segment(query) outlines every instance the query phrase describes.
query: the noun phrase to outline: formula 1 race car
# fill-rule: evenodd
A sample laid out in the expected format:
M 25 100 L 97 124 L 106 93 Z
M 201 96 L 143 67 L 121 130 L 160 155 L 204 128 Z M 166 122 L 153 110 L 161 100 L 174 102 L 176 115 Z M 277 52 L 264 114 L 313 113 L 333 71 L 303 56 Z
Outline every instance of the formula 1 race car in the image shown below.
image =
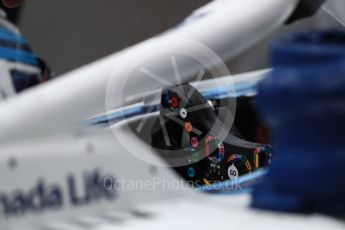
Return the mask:
M 57 229 L 156 229 L 195 228 L 204 229 L 229 227 L 234 228 L 259 229 L 275 228 L 290 229 L 344 229 L 344 221 L 336 217 L 317 212 L 308 215 L 251 208 L 251 191 L 266 177 L 275 158 L 275 144 L 256 104 L 259 89 L 262 82 L 273 72 L 274 68 L 233 75 L 224 62 L 243 52 L 281 26 L 312 15 L 322 7 L 342 22 L 342 15 L 334 11 L 334 2 L 298 0 L 215 0 L 196 11 L 176 27 L 141 43 L 43 84 L 24 91 L 12 97 L 3 98 L 0 108 L 0 225 L 3 230 Z M 11 89 L 2 89 L 3 92 L 15 92 L 15 86 Z M 31 69 L 21 65 L 21 72 Z M 12 74 L 6 74 L 8 80 Z

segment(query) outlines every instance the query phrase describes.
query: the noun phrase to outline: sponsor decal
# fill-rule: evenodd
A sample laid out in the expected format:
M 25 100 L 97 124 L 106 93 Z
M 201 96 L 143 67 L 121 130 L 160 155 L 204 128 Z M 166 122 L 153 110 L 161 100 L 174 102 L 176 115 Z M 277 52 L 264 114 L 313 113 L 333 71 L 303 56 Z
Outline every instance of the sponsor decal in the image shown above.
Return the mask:
M 93 170 L 95 171 L 84 172 L 82 176 L 77 176 L 74 174 L 68 174 L 66 178 L 66 184 L 64 185 L 53 183 L 48 183 L 42 179 L 39 179 L 37 183 L 30 188 L 24 189 L 18 189 L 11 192 L 10 193 L 0 192 L 0 216 L 18 216 L 30 213 L 41 213 L 45 211 L 62 209 L 67 203 L 71 206 L 85 206 L 101 200 L 112 200 L 116 199 L 116 190 L 110 190 L 105 188 L 104 184 L 107 179 L 111 178 L 115 181 L 114 177 L 108 175 L 102 176 L 99 170 Z

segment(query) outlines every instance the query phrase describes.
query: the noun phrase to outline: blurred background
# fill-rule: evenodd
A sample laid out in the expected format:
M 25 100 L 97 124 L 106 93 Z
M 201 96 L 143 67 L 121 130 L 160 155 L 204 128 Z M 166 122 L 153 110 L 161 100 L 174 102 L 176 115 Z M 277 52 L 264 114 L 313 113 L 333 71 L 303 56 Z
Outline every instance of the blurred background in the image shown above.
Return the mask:
M 35 52 L 47 61 L 55 74 L 59 75 L 132 45 L 157 34 L 177 24 L 187 16 L 195 9 L 209 2 L 208 0 L 94 0 L 28 0 L 21 12 L 19 24 L 24 34 L 28 37 Z M 228 62 L 230 68 L 233 73 L 242 72 L 267 67 L 269 63 L 267 52 L 268 45 L 272 38 L 288 31 L 298 31 L 309 25 L 318 28 L 331 25 L 340 26 L 337 22 L 323 11 L 313 18 L 301 21 L 292 25 L 285 27 L 249 51 Z

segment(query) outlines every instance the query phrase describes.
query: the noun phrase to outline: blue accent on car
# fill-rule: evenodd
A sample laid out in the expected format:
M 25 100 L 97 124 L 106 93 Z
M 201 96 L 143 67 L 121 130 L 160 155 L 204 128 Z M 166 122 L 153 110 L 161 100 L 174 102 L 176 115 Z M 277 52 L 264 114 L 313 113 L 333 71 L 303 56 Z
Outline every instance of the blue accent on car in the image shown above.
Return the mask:
M 263 179 L 267 172 L 267 170 L 261 169 L 249 174 L 244 175 L 235 180 L 229 180 L 222 182 L 217 182 L 211 185 L 207 185 L 197 188 L 196 190 L 203 192 L 209 193 L 222 194 L 246 193 L 252 191 L 252 187 L 258 183 L 259 181 Z
M 250 80 L 248 81 L 238 82 L 234 84 L 230 84 L 225 86 L 212 88 L 207 90 L 202 91 L 201 93 L 207 100 L 211 100 L 228 98 L 232 98 L 249 95 L 255 95 L 257 92 L 257 88 L 258 80 L 254 81 Z M 110 123 L 114 123 L 130 118 L 137 116 L 155 112 L 159 111 L 160 107 L 160 104 L 148 105 L 144 105 L 141 104 L 127 108 L 126 108 L 107 114 L 101 115 L 86 121 L 86 125 L 94 125 Z
M 87 125 L 95 125 L 111 123 L 116 123 L 121 121 L 127 119 L 141 115 L 155 112 L 159 110 L 160 106 L 159 104 L 154 105 L 146 106 L 140 104 L 140 105 L 133 106 L 128 108 L 121 109 L 111 113 L 98 116 L 94 118 L 85 121 L 86 126 Z
M 30 65 L 37 66 L 38 64 L 36 57 L 33 52 L 32 52 L 27 40 L 24 36 L 20 34 L 16 34 L 16 33 L 6 28 L 2 27 L 0 27 L 0 59 L 4 59 L 13 62 L 18 62 Z
M 24 43 L 19 43 L 12 41 L 5 40 L 0 38 L 0 47 L 9 48 L 16 49 L 14 50 L 19 50 L 23 51 L 32 52 L 31 48 L 28 44 Z
M 37 66 L 38 64 L 37 60 L 35 56 L 32 52 L 28 52 L 14 49 L 8 48 L 0 47 L 0 58 L 15 62 L 19 62 L 30 65 Z
M 29 41 L 25 37 L 20 34 L 16 34 L 8 29 L 6 28 L 0 27 L 0 39 L 6 40 L 18 43 L 27 44 L 28 42 Z

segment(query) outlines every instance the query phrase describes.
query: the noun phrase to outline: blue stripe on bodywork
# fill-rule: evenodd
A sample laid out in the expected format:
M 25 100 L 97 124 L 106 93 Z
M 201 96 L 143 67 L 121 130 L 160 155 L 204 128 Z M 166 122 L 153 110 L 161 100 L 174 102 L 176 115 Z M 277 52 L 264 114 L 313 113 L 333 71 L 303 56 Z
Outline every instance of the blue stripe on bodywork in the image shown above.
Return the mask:
M 252 173 L 242 176 L 235 180 L 228 180 L 223 182 L 215 183 L 211 185 L 208 185 L 197 188 L 196 190 L 203 192 L 209 193 L 222 194 L 234 194 L 244 192 L 250 192 L 255 185 L 266 175 L 267 171 L 262 169 L 263 170 L 258 170 Z
M 16 50 L 20 50 L 29 52 L 33 52 L 32 51 L 29 45 L 24 43 L 18 43 L 13 41 L 5 40 L 0 38 L 0 47 L 16 49 Z
M 6 59 L 10 61 L 23 63 L 36 66 L 38 65 L 37 60 L 35 56 L 32 52 L 23 51 L 10 48 L 0 47 L 0 58 Z
M 107 123 L 114 123 L 127 119 L 140 115 L 144 114 L 151 113 L 158 111 L 160 108 L 160 104 L 155 104 L 157 105 L 150 105 L 148 106 L 140 105 L 133 107 L 125 109 L 120 110 L 109 114 L 102 115 L 92 119 L 90 119 L 86 121 L 86 125 L 95 125 Z
M 18 43 L 27 44 L 28 42 L 28 41 L 25 37 L 20 34 L 18 35 L 5 28 L 0 28 L 0 39 L 6 40 Z
M 222 87 L 217 87 L 207 90 L 200 92 L 207 100 L 212 100 L 219 99 L 241 97 L 239 96 L 255 95 L 257 91 L 257 81 L 249 81 L 247 82 L 237 83 L 234 85 L 229 85 Z M 138 105 L 133 107 L 127 108 L 122 109 L 109 114 L 102 115 L 95 118 L 90 119 L 86 121 L 86 125 L 93 125 L 109 123 L 114 123 L 133 117 L 140 115 L 156 112 L 160 110 L 160 104 L 154 105 Z

